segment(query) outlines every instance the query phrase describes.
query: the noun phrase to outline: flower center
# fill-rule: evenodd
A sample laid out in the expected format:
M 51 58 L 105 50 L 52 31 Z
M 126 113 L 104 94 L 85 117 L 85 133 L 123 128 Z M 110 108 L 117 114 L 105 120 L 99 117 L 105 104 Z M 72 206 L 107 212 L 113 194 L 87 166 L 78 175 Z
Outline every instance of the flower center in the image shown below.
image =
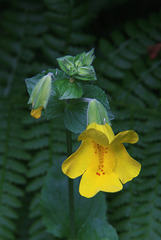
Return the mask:
M 108 149 L 107 147 L 104 147 L 98 144 L 93 141 L 91 142 L 93 142 L 94 152 L 96 156 L 96 157 L 98 160 L 98 166 L 96 171 L 96 175 L 101 176 L 101 175 L 105 175 L 106 174 L 105 167 L 104 168 L 105 163 L 104 160 L 107 153 Z

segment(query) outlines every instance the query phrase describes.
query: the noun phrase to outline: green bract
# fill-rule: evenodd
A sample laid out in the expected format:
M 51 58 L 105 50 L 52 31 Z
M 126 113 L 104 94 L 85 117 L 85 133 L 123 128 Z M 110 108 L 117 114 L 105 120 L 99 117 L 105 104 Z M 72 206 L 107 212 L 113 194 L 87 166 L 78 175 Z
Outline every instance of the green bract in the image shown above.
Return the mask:
M 88 115 L 87 113 L 88 120 L 88 125 L 94 122 L 101 125 L 102 124 L 108 123 L 110 126 L 110 123 L 108 115 L 106 110 L 102 104 L 98 101 L 95 99 L 91 101 L 90 102 L 88 106 Z
M 41 106 L 44 106 L 42 107 L 46 108 L 51 92 L 51 77 L 52 73 L 49 73 L 43 77 L 39 80 L 35 86 L 32 91 L 29 99 L 28 104 L 32 104 L 32 108 L 36 109 Z
M 76 56 L 76 57 L 69 56 L 65 56 L 57 59 L 59 65 L 62 70 L 67 74 L 81 80 L 97 80 L 94 68 L 91 65 L 94 59 L 94 54 L 93 56 L 94 50 L 93 48 L 92 50 L 86 53 L 85 52 Z

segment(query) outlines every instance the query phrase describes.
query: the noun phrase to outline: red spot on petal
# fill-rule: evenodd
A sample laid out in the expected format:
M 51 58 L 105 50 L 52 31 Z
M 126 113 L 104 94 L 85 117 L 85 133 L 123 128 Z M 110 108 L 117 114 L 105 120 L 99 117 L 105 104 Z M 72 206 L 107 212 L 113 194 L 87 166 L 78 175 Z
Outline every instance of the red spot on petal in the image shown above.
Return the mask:
M 103 175 L 105 175 L 105 172 L 103 172 Z

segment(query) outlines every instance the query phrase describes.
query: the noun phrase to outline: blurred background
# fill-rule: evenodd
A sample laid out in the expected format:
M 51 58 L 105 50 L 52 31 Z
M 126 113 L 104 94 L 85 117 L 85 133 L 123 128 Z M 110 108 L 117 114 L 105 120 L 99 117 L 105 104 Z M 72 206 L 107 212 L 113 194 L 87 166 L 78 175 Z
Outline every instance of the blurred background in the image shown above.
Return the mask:
M 161 240 L 161 107 L 160 103 L 161 93 L 161 53 L 154 48 L 156 56 L 151 60 L 148 51 L 150 46 L 161 43 L 161 0 L 89 0 L 85 1 L 75 0 L 1 0 L 0 17 L 0 240 L 50 240 L 54 238 L 47 234 L 41 216 L 39 202 L 41 189 L 47 172 L 53 162 L 61 157 L 65 159 L 66 152 L 65 137 L 65 132 L 62 119 L 58 119 L 50 121 L 36 120 L 30 116 L 29 106 L 27 105 L 28 97 L 24 80 L 46 69 L 59 67 L 55 58 L 65 55 L 75 55 L 84 51 L 88 51 L 94 47 L 96 57 L 94 64 L 98 80 L 97 84 L 106 91 L 115 118 L 112 122 L 112 126 L 115 132 L 132 129 L 138 132 L 141 141 L 127 149 L 133 157 L 142 164 L 142 170 L 140 176 L 135 180 L 126 184 L 123 191 L 113 194 L 107 194 L 108 210 L 107 214 L 110 223 L 116 228 L 120 240 Z M 72 136 L 75 143 L 77 136 Z

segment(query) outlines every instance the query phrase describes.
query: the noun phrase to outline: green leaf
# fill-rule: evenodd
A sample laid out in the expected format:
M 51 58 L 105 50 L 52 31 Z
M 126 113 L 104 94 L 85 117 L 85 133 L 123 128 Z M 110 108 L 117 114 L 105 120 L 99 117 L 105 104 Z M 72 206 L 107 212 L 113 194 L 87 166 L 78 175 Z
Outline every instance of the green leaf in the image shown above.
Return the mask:
M 45 184 L 42 191 L 41 198 L 41 206 L 43 219 L 45 224 L 47 228 L 47 231 L 57 237 L 61 238 L 69 236 L 70 229 L 69 222 L 69 213 L 68 190 L 68 179 L 61 171 L 60 163 L 62 162 L 60 160 L 52 167 L 47 176 Z M 93 198 L 87 199 L 79 195 L 78 190 L 78 182 L 79 181 L 75 180 L 75 190 L 74 194 L 75 204 L 75 218 L 76 234 L 78 234 L 79 230 L 86 220 L 90 219 L 97 216 L 105 221 L 106 218 L 106 203 L 104 195 L 103 193 L 98 194 Z
M 49 120 L 57 117 L 62 115 L 64 112 L 66 106 L 65 102 L 58 99 L 57 97 L 53 96 L 52 96 L 49 101 L 47 107 L 43 113 L 42 116 L 47 119 Z
M 115 229 L 107 222 L 97 218 L 93 218 L 93 219 L 88 220 L 82 227 L 79 232 L 77 240 L 118 240 L 118 236 Z
M 76 82 L 70 82 L 70 80 L 68 80 L 64 79 L 66 80 L 55 81 L 54 83 L 57 88 L 59 95 L 59 99 L 68 99 L 79 98 L 83 95 L 83 91 L 81 86 L 82 85 Z
M 71 104 L 68 105 L 65 111 L 64 119 L 64 123 L 66 127 L 66 128 L 75 133 L 79 133 L 83 132 L 86 128 L 87 124 L 87 113 L 88 103 L 86 102 L 80 102 L 72 101 Z
M 87 65 L 91 65 L 95 57 L 93 54 L 94 54 L 94 48 L 93 48 L 88 52 L 86 54 L 84 60 L 84 64 Z

